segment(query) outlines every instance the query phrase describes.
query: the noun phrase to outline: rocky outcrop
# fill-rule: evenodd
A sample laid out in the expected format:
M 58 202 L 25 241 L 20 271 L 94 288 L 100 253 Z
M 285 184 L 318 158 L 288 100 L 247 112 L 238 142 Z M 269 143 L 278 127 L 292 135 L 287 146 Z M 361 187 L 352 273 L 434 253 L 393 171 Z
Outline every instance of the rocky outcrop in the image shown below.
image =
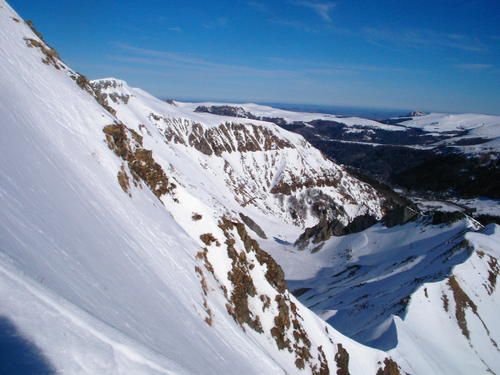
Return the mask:
M 239 214 L 239 215 L 242 221 L 253 231 L 261 238 L 263 239 L 267 239 L 267 237 L 265 233 L 259 225 L 248 216 L 247 216 L 242 213 Z
M 287 289 L 282 269 L 269 254 L 262 250 L 257 242 L 248 235 L 244 224 L 224 217 L 219 224 L 226 238 L 225 243 L 228 255 L 232 263 L 231 269 L 228 273 L 228 278 L 231 283 L 230 293 L 225 293 L 228 301 L 227 308 L 228 313 L 242 326 L 247 326 L 260 333 L 268 332 L 275 341 L 278 348 L 293 353 L 295 364 L 298 369 L 304 369 L 307 365 L 314 375 L 325 375 L 329 374 L 328 363 L 325 354 L 320 346 L 314 349 L 303 324 L 296 305 L 291 299 L 290 293 Z M 252 271 L 257 266 L 253 259 L 266 270 L 265 275 L 266 280 L 273 288 L 275 292 L 274 299 L 265 294 L 258 295 L 258 290 L 253 278 Z M 270 310 L 275 311 L 272 327 L 264 326 L 260 318 L 260 313 L 269 313 Z M 248 301 L 253 300 L 254 306 L 257 295 L 262 307 L 254 310 Z M 243 244 L 243 249 L 237 247 L 237 241 Z M 313 352 L 317 352 L 317 358 L 313 357 Z
M 144 182 L 155 195 L 159 198 L 168 193 L 172 193 L 175 188 L 175 184 L 170 183 L 166 175 L 161 167 L 154 159 L 152 155 L 152 151 L 142 148 L 142 136 L 122 124 L 114 124 L 104 127 L 103 131 L 106 137 L 106 141 L 110 149 L 123 160 L 127 162 L 129 169 L 136 184 L 140 181 Z M 123 166 L 118 173 L 118 179 L 122 188 L 128 192 L 128 176 Z
M 279 137 L 272 131 L 265 127 L 252 124 L 233 123 L 227 122 L 215 127 L 205 127 L 198 123 L 185 122 L 179 119 L 170 119 L 158 114 L 150 113 L 150 119 L 160 123 L 158 127 L 162 130 L 167 141 L 191 146 L 206 155 L 213 155 L 220 156 L 224 153 L 266 151 L 288 148 L 294 148 L 294 145 L 287 140 Z M 173 124 L 178 126 L 167 126 Z
M 195 112 L 210 113 L 225 116 L 242 118 L 253 119 L 257 119 L 257 117 L 247 111 L 242 107 L 224 105 L 218 106 L 213 106 L 198 106 L 195 110 Z
M 343 344 L 338 344 L 337 347 L 337 352 L 335 356 L 335 361 L 337 365 L 337 369 L 336 374 L 339 375 L 350 375 L 349 368 L 349 354 L 346 349 L 341 345 Z
M 327 220 L 322 220 L 316 225 L 310 228 L 307 228 L 296 241 L 295 244 L 300 250 L 306 248 L 309 243 L 315 244 L 319 244 L 327 240 L 333 236 L 340 236 L 359 232 L 377 223 L 378 222 L 376 218 L 370 215 L 360 215 L 362 216 L 355 217 L 349 224 L 345 225 L 337 219 Z
M 29 38 L 25 38 L 26 45 L 31 48 L 38 48 L 43 55 L 42 62 L 47 65 L 50 65 L 54 67 L 58 70 L 62 69 L 62 65 L 60 61 L 58 53 L 53 49 L 49 47 L 44 43 L 34 39 Z
M 101 80 L 99 81 L 95 81 L 91 83 L 95 91 L 99 93 L 101 97 L 105 100 L 110 99 L 113 103 L 117 104 L 122 103 L 127 105 L 132 95 L 126 93 L 122 93 L 117 90 L 123 86 L 122 81 L 116 80 Z
M 383 363 L 383 367 L 379 368 L 376 374 L 377 375 L 401 375 L 401 373 L 398 365 L 395 361 L 390 358 L 386 358 Z

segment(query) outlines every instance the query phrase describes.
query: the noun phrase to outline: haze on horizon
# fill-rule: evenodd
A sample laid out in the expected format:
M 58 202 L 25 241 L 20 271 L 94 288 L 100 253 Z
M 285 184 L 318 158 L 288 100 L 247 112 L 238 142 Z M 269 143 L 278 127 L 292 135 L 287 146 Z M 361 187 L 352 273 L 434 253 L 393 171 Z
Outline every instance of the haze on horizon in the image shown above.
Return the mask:
M 91 79 L 114 76 L 161 97 L 186 98 L 197 100 L 272 102 L 396 109 L 400 108 L 450 112 L 471 112 L 500 114 L 500 3 L 494 0 L 474 1 L 403 1 L 383 0 L 375 2 L 339 0 L 335 1 L 293 0 L 274 1 L 246 0 L 208 2 L 151 0 L 140 2 L 129 0 L 101 2 L 94 0 L 76 3 L 59 0 L 34 1 L 12 0 L 11 4 L 25 19 L 32 19 L 65 61 Z

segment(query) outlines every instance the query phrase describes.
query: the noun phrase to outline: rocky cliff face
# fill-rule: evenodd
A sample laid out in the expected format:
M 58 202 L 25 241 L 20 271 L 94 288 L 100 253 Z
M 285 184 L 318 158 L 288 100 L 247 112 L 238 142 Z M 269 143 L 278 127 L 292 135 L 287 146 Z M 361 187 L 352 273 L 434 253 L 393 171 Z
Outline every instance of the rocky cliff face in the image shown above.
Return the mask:
M 215 115 L 207 109 L 185 109 L 180 102 L 175 106 L 155 99 L 140 90 L 130 88 L 125 82 L 109 79 L 93 82 L 94 89 L 109 97 L 125 97 L 129 100 L 119 102 L 111 101 L 111 105 L 117 113 L 119 119 L 148 138 L 162 137 L 165 149 L 172 150 L 199 166 L 201 174 L 209 173 L 220 176 L 225 183 L 224 187 L 233 202 L 227 202 L 227 198 L 212 195 L 221 205 L 230 209 L 241 210 L 256 208 L 262 214 L 278 217 L 285 222 L 303 228 L 314 225 L 320 221 L 335 219 L 345 226 L 358 216 L 367 215 L 380 219 L 389 207 L 383 194 L 350 175 L 346 170 L 328 160 L 301 137 L 286 131 L 271 123 L 256 120 L 240 114 L 244 119 Z M 192 176 L 179 176 L 177 180 L 187 182 Z M 183 168 L 174 165 L 174 169 L 180 172 Z M 239 114 L 230 111 L 229 115 Z

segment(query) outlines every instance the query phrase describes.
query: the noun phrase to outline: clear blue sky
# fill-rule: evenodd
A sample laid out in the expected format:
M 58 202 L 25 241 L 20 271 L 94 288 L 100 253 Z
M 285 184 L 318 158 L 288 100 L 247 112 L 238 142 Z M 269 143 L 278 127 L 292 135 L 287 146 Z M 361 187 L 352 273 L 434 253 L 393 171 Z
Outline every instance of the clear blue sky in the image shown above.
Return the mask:
M 315 104 L 469 112 L 500 113 L 500 0 L 412 0 L 336 0 L 332 1 L 294 0 L 270 1 L 248 0 L 194 1 L 143 0 L 94 0 L 78 1 L 56 0 L 10 0 L 11 5 L 26 19 L 32 19 L 48 40 L 72 67 L 91 78 L 115 76 L 162 97 L 201 99 Z

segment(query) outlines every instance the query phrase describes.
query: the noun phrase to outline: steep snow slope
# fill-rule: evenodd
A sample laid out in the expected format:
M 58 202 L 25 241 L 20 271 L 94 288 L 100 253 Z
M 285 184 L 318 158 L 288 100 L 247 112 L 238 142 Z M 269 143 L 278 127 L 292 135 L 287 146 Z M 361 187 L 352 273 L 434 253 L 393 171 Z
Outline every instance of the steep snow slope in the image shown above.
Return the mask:
M 498 346 L 500 339 L 500 326 L 497 321 L 500 302 L 500 293 L 496 284 L 500 273 L 499 259 L 500 227 L 492 224 L 480 233 L 466 233 L 464 245 L 473 251 L 467 262 L 455 266 L 451 276 L 439 282 L 424 284 L 412 295 L 407 314 L 403 320 L 395 318 L 399 342 L 397 351 L 403 355 L 410 353 L 416 358 L 418 349 L 420 359 L 412 367 L 413 373 L 454 373 L 459 374 L 500 373 L 500 350 Z
M 433 225 L 421 220 L 416 222 L 390 228 L 378 225 L 360 233 L 329 239 L 318 253 L 299 252 L 269 247 L 271 253 L 288 274 L 290 288 L 298 295 L 300 300 L 341 332 L 361 342 L 399 354 L 409 361 L 410 373 L 466 374 L 483 373 L 490 369 L 496 373 L 500 370 L 500 353 L 496 343 L 500 340 L 500 327 L 495 315 L 500 307 L 496 282 L 499 272 L 498 262 L 499 226 L 491 226 L 479 232 L 472 232 L 475 224 L 463 221 L 448 225 Z
M 405 242 L 407 226 L 386 231 L 377 226 L 358 235 L 332 239 L 318 254 L 296 253 L 287 242 L 270 239 L 276 237 L 293 240 L 302 228 L 318 220 L 314 213 L 336 204 L 335 211 L 319 213 L 337 215 L 345 222 L 362 213 L 383 214 L 383 199 L 368 184 L 364 185 L 327 160 L 301 138 L 265 122 L 199 114 L 162 102 L 117 80 L 98 81 L 96 93 L 84 78 L 71 70 L 27 26 L 4 1 L 0 0 L 0 114 L 2 118 L 0 145 L 6 156 L 0 162 L 0 315 L 12 322 L 27 339 L 35 344 L 60 373 L 251 374 L 396 374 L 400 371 L 415 374 L 485 372 L 486 367 L 498 372 L 493 342 L 499 338 L 493 315 L 496 311 L 497 228 L 464 236 L 479 251 L 456 270 L 459 289 L 452 278 L 442 290 L 448 294 L 447 327 L 457 335 L 433 339 L 435 352 L 445 347 L 444 339 L 460 337 L 463 341 L 437 357 L 419 347 L 423 308 L 410 305 L 407 316 L 415 320 L 395 320 L 399 343 L 389 354 L 362 345 L 342 335 L 301 304 L 286 289 L 282 269 L 261 248 L 273 250 L 293 277 L 291 264 L 312 276 L 322 267 L 338 266 L 327 261 L 337 243 L 354 243 L 358 257 L 353 262 L 374 261 L 371 280 L 359 279 L 381 287 L 392 276 L 416 270 L 433 256 L 412 245 L 444 238 L 444 255 L 466 227 L 464 223 L 415 233 Z M 394 259 L 410 251 L 423 258 L 396 267 L 385 260 L 389 248 Z M 467 252 L 460 246 L 452 259 L 444 264 L 449 268 Z M 253 232 L 266 232 L 267 239 L 252 240 Z M 377 241 L 364 247 L 362 238 L 373 238 Z M 386 298 L 391 302 L 399 295 L 395 291 Z M 366 331 L 375 329 L 360 319 Z M 442 306 L 436 297 L 431 307 Z
M 352 177 L 341 167 L 328 160 L 299 135 L 287 131 L 270 122 L 193 112 L 190 107 L 179 103 L 169 104 L 155 98 L 141 90 L 129 87 L 125 82 L 113 79 L 93 81 L 93 86 L 107 98 L 122 122 L 142 135 L 147 148 L 153 149 L 155 154 L 169 166 L 169 172 L 177 182 L 202 201 L 209 202 L 220 211 L 229 210 L 242 212 L 266 227 L 268 237 L 283 234 L 282 223 L 291 224 L 294 238 L 287 238 L 294 242 L 301 229 L 316 224 L 321 217 L 336 216 L 346 225 L 357 216 L 368 214 L 381 218 L 387 209 L 383 197 L 370 186 Z
M 251 342 L 238 334 L 219 335 L 212 333 L 197 312 L 201 308 L 200 285 L 193 272 L 193 257 L 199 246 L 190 239 L 171 218 L 156 198 L 146 190 L 135 196 L 133 201 L 121 191 L 115 177 L 120 163 L 103 141 L 102 127 L 115 121 L 92 97 L 78 87 L 64 72 L 41 62 L 43 56 L 38 49 L 27 47 L 24 37 L 36 38 L 11 10 L 1 1 L 0 18 L 0 55 L 2 136 L 0 140 L 5 157 L 0 162 L 2 209 L 0 213 L 2 314 L 10 319 L 43 350 L 59 371 L 66 373 L 93 373 L 130 371 L 165 373 L 199 373 L 203 371 L 215 373 L 237 366 L 242 371 L 265 371 L 276 366 Z M 215 354 L 225 359 L 216 364 L 211 359 Z M 253 356 L 263 357 L 261 363 L 254 363 Z M 237 330 L 229 321 L 226 330 Z M 241 348 L 241 354 L 235 351 L 232 346 Z
M 5 156 L 0 161 L 0 294 L 0 314 L 13 323 L 23 335 L 37 346 L 59 372 L 90 374 L 116 373 L 219 374 L 223 373 L 266 374 L 293 373 L 326 374 L 338 368 L 353 374 L 375 374 L 384 361 L 393 364 L 384 353 L 363 346 L 341 335 L 300 304 L 285 288 L 282 271 L 248 234 L 236 215 L 222 208 L 202 194 L 193 195 L 189 183 L 175 180 L 180 176 L 173 168 L 179 148 L 166 148 L 163 153 L 155 144 L 164 144 L 164 139 L 139 133 L 121 123 L 97 101 L 110 110 L 102 96 L 94 97 L 84 78 L 69 70 L 4 1 L 0 0 L 0 114 L 3 123 L 0 144 Z M 183 173 L 200 173 L 199 161 L 181 156 Z M 202 185 L 210 178 L 208 174 L 193 181 Z

